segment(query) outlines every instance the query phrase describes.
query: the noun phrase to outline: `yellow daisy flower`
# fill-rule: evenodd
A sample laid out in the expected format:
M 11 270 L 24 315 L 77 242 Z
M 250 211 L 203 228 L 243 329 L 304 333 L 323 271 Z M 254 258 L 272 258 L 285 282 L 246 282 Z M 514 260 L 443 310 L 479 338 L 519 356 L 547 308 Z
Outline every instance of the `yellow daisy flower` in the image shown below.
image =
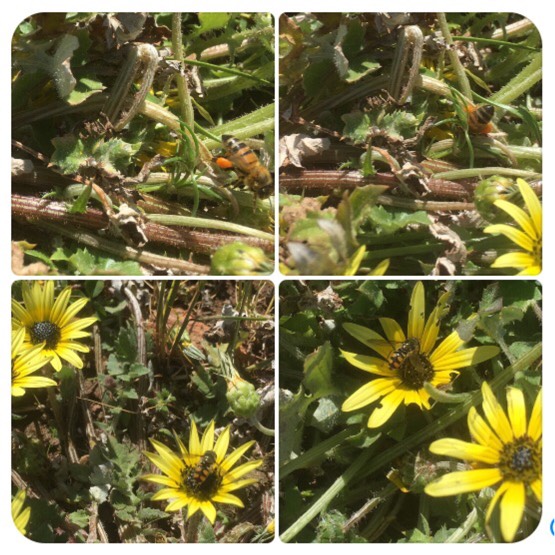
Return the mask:
M 23 396 L 26 388 L 38 388 L 56 386 L 57 384 L 54 380 L 41 376 L 33 376 L 34 373 L 50 361 L 50 358 L 43 358 L 40 354 L 44 346 L 44 342 L 27 350 L 22 349 L 25 336 L 25 328 L 20 328 L 16 333 L 12 335 L 12 344 L 11 348 L 12 358 L 12 379 L 11 394 L 16 397 Z
M 12 329 L 14 333 L 24 327 L 25 335 L 22 349 L 31 349 L 37 345 L 44 343 L 44 347 L 37 356 L 48 359 L 55 370 L 60 371 L 62 367 L 61 358 L 79 369 L 83 368 L 83 362 L 76 352 L 85 353 L 89 352 L 89 348 L 74 340 L 89 337 L 90 333 L 82 330 L 97 321 L 97 317 L 75 318 L 76 314 L 87 304 L 88 300 L 84 298 L 78 300 L 70 305 L 69 302 L 72 290 L 70 286 L 66 287 L 55 300 L 54 295 L 54 281 L 47 281 L 43 284 L 37 281 L 33 282 L 25 281 L 22 285 L 23 305 L 12 298 Z
M 424 387 L 427 382 L 437 388 L 447 386 L 459 373 L 459 369 L 475 365 L 499 354 L 498 346 L 483 346 L 459 350 L 465 343 L 455 330 L 434 349 L 438 338 L 440 320 L 446 310 L 448 294 L 443 294 L 427 320 L 425 316 L 425 292 L 422 282 L 418 282 L 412 291 L 406 335 L 398 323 L 389 317 L 379 319 L 387 340 L 371 329 L 352 323 L 346 323 L 342 326 L 351 335 L 378 353 L 382 358 L 341 351 L 345 359 L 355 367 L 381 377 L 369 381 L 346 399 L 342 406 L 344 412 L 355 411 L 379 400 L 379 406 L 373 410 L 368 421 L 368 428 L 381 427 L 394 413 L 401 404 L 416 404 L 422 409 L 430 410 L 430 397 Z
M 507 414 L 498 402 L 487 383 L 482 384 L 484 420 L 473 406 L 468 413 L 468 428 L 475 443 L 447 438 L 433 442 L 430 447 L 431 453 L 450 456 L 470 462 L 474 469 L 450 473 L 427 485 L 424 492 L 435 497 L 449 496 L 476 491 L 500 484 L 488 507 L 486 518 L 487 523 L 499 502 L 501 533 L 505 541 L 512 542 L 517 534 L 526 507 L 526 496 L 530 491 L 541 504 L 542 498 L 542 395 L 540 390 L 533 407 L 529 422 L 527 422 L 524 394 L 518 389 L 513 387 L 507 389 Z
M 215 422 L 211 422 L 200 439 L 196 425 L 192 420 L 188 450 L 178 436 L 174 436 L 179 450 L 177 454 L 157 440 L 150 440 L 157 453 L 144 453 L 165 475 L 149 474 L 142 476 L 143 480 L 167 486 L 154 494 L 152 500 L 170 500 L 165 511 L 170 512 L 187 507 L 187 519 L 200 510 L 213 525 L 216 518 L 215 503 L 231 504 L 243 509 L 243 502 L 231 492 L 255 483 L 257 479 L 243 477 L 263 464 L 262 460 L 249 461 L 233 468 L 245 452 L 253 446 L 255 441 L 249 441 L 227 455 L 230 439 L 230 426 L 221 433 L 216 441 L 214 436 Z
M 12 518 L 17 529 L 21 534 L 26 535 L 27 526 L 31 515 L 31 507 L 23 507 L 26 499 L 26 494 L 25 490 L 19 490 L 12 500 L 11 504 Z
M 516 205 L 505 200 L 497 200 L 494 204 L 511 216 L 521 229 L 521 230 L 509 225 L 503 224 L 490 225 L 484 229 L 484 233 L 500 234 L 504 235 L 524 251 L 511 252 L 500 256 L 492 264 L 491 268 L 515 268 L 520 270 L 517 275 L 538 275 L 541 270 L 542 246 L 542 209 L 540 201 L 528 183 L 522 179 L 517 179 L 517 185 L 524 200 L 528 212 Z

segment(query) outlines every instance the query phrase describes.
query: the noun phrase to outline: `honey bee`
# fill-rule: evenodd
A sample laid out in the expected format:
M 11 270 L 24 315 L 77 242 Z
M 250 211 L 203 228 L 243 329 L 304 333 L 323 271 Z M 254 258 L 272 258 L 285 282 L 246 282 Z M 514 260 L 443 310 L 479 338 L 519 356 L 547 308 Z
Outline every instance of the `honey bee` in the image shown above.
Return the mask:
M 493 131 L 493 126 L 491 122 L 494 114 L 494 106 L 487 104 L 486 104 L 476 106 L 472 105 L 467 105 L 465 109 L 467 116 L 468 127 L 471 133 L 476 134 L 487 134 Z
M 270 172 L 260 161 L 252 149 L 243 142 L 236 138 L 229 135 L 222 135 L 222 143 L 226 151 L 227 157 L 220 157 L 215 160 L 217 165 L 224 170 L 234 169 L 242 180 L 245 186 L 252 190 L 257 198 L 267 196 L 271 193 L 272 179 Z
M 205 452 L 195 466 L 191 467 L 186 467 L 185 472 L 185 483 L 188 490 L 198 494 L 207 494 L 217 486 L 221 478 L 215 463 L 216 463 L 217 454 L 210 450 Z

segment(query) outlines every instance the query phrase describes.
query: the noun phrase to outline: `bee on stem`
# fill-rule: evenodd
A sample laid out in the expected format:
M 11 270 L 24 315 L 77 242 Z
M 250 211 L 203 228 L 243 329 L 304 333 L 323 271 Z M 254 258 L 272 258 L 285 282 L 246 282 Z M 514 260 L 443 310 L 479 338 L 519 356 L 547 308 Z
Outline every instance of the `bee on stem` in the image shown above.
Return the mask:
M 484 104 L 476 106 L 469 104 L 465 108 L 465 110 L 467 117 L 468 126 L 471 133 L 476 134 L 487 134 L 493 131 L 493 125 L 491 121 L 494 114 L 494 107 L 488 104 Z
M 215 161 L 220 168 L 226 170 L 235 170 L 244 185 L 254 192 L 255 197 L 265 197 L 270 195 L 273 182 L 272 177 L 269 171 L 260 161 L 258 157 L 249 146 L 242 141 L 230 135 L 222 135 L 222 143 L 226 151 L 226 157 L 218 157 Z

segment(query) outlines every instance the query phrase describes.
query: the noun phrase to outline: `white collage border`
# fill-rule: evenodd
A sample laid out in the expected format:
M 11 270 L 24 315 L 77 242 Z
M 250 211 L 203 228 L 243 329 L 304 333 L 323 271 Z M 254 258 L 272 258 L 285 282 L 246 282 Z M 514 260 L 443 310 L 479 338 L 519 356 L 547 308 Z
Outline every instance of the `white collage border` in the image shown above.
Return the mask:
M 544 150 L 543 170 L 544 178 L 543 196 L 544 224 L 543 272 L 538 278 L 543 287 L 543 336 L 548 339 L 555 329 L 555 297 L 551 290 L 555 285 L 555 225 L 550 225 L 549 216 L 555 209 L 555 195 L 551 192 L 555 160 L 554 128 L 555 122 L 551 103 L 555 101 L 553 76 L 555 67 L 555 7 L 544 0 L 530 0 L 526 2 L 514 0 L 467 1 L 463 2 L 440 0 L 397 0 L 379 1 L 345 0 L 341 2 L 326 0 L 259 0 L 252 2 L 241 0 L 204 0 L 200 1 L 160 0 L 153 6 L 152 2 L 115 0 L 54 0 L 13 3 L 8 1 L 2 8 L 0 43 L 0 64 L 2 109 L 0 115 L 4 132 L 0 134 L 0 149 L 4 182 L 0 187 L 0 208 L 3 212 L 0 222 L 0 266 L 3 270 L 0 291 L 0 314 L 7 315 L 0 323 L 0 345 L 3 373 L 0 408 L 0 539 L 6 548 L 37 550 L 49 555 L 60 549 L 85 550 L 101 548 L 115 553 L 115 549 L 134 550 L 192 550 L 196 553 L 219 553 L 242 554 L 246 552 L 276 555 L 286 548 L 292 555 L 307 551 L 336 553 L 337 544 L 283 544 L 277 539 L 271 544 L 117 544 L 111 545 L 99 544 L 88 546 L 73 544 L 37 544 L 21 536 L 13 526 L 10 507 L 11 489 L 10 473 L 11 469 L 11 401 L 8 366 L 10 347 L 10 315 L 11 284 L 19 278 L 11 272 L 11 215 L 9 198 L 10 190 L 11 111 L 10 96 L 11 37 L 17 25 L 26 17 L 37 12 L 121 12 L 140 11 L 269 12 L 274 15 L 276 27 L 280 13 L 306 11 L 331 12 L 403 12 L 407 11 L 430 12 L 515 12 L 530 18 L 541 32 L 544 52 L 543 90 Z M 555 422 L 555 403 L 551 406 L 550 395 L 555 393 L 555 380 L 551 366 L 555 359 L 547 344 L 544 348 L 543 483 L 543 514 L 539 526 L 529 538 L 517 544 L 478 544 L 475 548 L 493 552 L 555 546 L 555 538 L 549 532 L 551 520 L 555 518 L 555 469 L 555 430 L 548 425 Z M 400 552 L 416 553 L 420 550 L 441 550 L 446 544 L 349 544 L 348 549 L 358 553 L 377 550 L 389 553 Z M 268 279 L 274 282 L 275 294 L 279 296 L 279 284 L 285 279 L 276 269 Z M 467 549 L 467 544 L 450 544 L 449 549 L 458 550 Z M 276 519 L 279 512 L 279 498 L 276 484 Z M 278 118 L 276 101 L 276 145 L 278 145 Z M 279 330 L 276 326 L 276 358 L 279 344 Z M 395 279 L 415 279 L 415 276 L 395 276 Z M 189 279 L 228 279 L 208 276 Z M 485 279 L 481 276 L 462 279 Z M 276 429 L 279 433 L 276 406 Z M 276 63 L 276 93 L 278 83 Z M 500 277 L 494 279 L 524 279 Z M 386 276 L 377 279 L 393 279 Z M 276 262 L 278 250 L 276 243 Z

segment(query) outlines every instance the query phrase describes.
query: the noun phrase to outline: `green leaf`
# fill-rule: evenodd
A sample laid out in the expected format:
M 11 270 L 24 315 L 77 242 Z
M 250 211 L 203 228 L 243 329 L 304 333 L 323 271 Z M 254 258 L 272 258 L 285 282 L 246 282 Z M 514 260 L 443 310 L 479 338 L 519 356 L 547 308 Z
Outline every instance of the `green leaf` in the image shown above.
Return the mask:
M 213 527 L 207 519 L 202 519 L 200 526 L 199 524 L 198 543 L 216 543 L 217 539 L 216 538 L 215 532 Z
M 369 220 L 374 224 L 376 231 L 380 234 L 390 235 L 404 228 L 409 225 L 417 224 L 427 226 L 431 225 L 427 213 L 423 211 L 419 211 L 407 213 L 403 212 L 389 212 L 382 206 L 374 206 L 369 213 Z
M 81 528 L 86 528 L 89 524 L 89 520 L 90 516 L 88 511 L 84 510 L 78 510 L 68 514 L 69 521 Z
M 34 249 L 30 249 L 25 251 L 25 255 L 28 255 L 34 258 L 36 258 L 40 260 L 46 264 L 51 268 L 55 268 L 55 266 L 52 261 L 52 258 Z
M 78 172 L 86 157 L 84 143 L 73 134 L 70 133 L 65 135 L 52 138 L 52 143 L 55 147 L 51 157 L 51 163 L 57 166 L 65 174 L 72 174 Z
M 311 425 L 323 433 L 327 434 L 331 433 L 341 418 L 342 412 L 336 402 L 329 398 L 322 398 L 318 400 L 318 405 L 313 414 L 311 420 Z
M 120 328 L 118 336 L 114 344 L 115 352 L 116 356 L 122 361 L 125 361 L 131 363 L 135 363 L 137 356 L 137 338 L 135 329 L 131 322 L 127 322 L 127 326 Z
M 376 62 L 369 61 L 366 56 L 361 56 L 351 61 L 347 72 L 344 78 L 345 81 L 350 84 L 355 83 L 364 77 L 377 71 L 382 66 Z
M 72 204 L 68 210 L 69 213 L 83 213 L 86 211 L 86 207 L 92 191 L 92 185 L 86 185 L 81 193 L 78 197 Z
M 95 93 L 103 90 L 104 87 L 101 81 L 85 77 L 81 77 L 75 86 L 74 90 L 70 93 L 67 99 L 68 104 L 73 105 L 78 105 Z
M 386 114 L 382 119 L 380 123 L 380 127 L 386 130 L 388 134 L 394 139 L 401 140 L 413 137 L 416 133 L 419 123 L 418 118 L 411 113 L 399 110 L 390 114 Z
M 362 281 L 360 287 L 358 287 L 358 291 L 371 301 L 378 310 L 382 305 L 385 299 L 382 288 L 379 283 L 369 280 L 365 281 Z
M 303 435 L 306 411 L 313 400 L 310 395 L 305 395 L 302 386 L 296 394 L 283 390 L 280 393 L 279 413 L 280 425 L 279 443 L 280 447 L 279 451 L 280 465 L 284 464 L 302 452 L 302 439 Z
M 226 13 L 212 12 L 204 13 L 200 12 L 198 16 L 200 24 L 197 28 L 196 34 L 198 35 L 204 33 L 219 29 L 225 28 L 229 22 L 231 15 L 230 13 Z
M 336 389 L 332 381 L 333 357 L 333 350 L 329 342 L 326 342 L 313 353 L 307 357 L 304 366 L 304 371 L 303 384 L 311 393 L 314 400 L 321 398 L 334 393 Z
M 133 379 L 146 375 L 150 374 L 150 369 L 146 366 L 143 365 L 139 363 L 134 363 L 130 365 L 129 375 Z
M 115 173 L 119 171 L 125 171 L 132 162 L 132 158 L 139 150 L 141 144 L 133 144 L 127 143 L 117 137 L 110 140 L 97 142 L 92 149 L 92 154 L 97 161 L 102 165 L 102 168 L 110 173 Z
M 100 169 L 111 174 L 125 171 L 130 164 L 134 155 L 140 149 L 140 144 L 133 145 L 117 138 L 106 141 L 102 139 L 91 139 L 84 141 L 70 133 L 60 137 L 53 137 L 52 142 L 55 148 L 51 158 L 51 163 L 57 165 L 64 174 L 71 174 L 76 173 L 83 167 L 91 166 L 91 157 Z
M 368 114 L 361 111 L 356 111 L 340 116 L 344 123 L 343 134 L 356 142 L 360 142 L 365 143 L 371 126 L 370 116 Z
M 327 87 L 325 84 L 330 77 L 330 75 L 337 75 L 332 61 L 328 59 L 325 59 L 320 61 L 312 62 L 306 69 L 303 76 L 303 85 L 307 96 L 320 96 Z
M 54 54 L 50 55 L 46 53 L 52 46 L 51 41 L 35 46 L 34 52 L 26 59 L 17 62 L 28 71 L 32 71 L 41 70 L 45 72 L 52 78 L 59 96 L 62 98 L 68 97 L 75 87 L 76 80 L 71 71 L 70 60 L 74 51 L 80 46 L 77 37 L 66 34 L 59 39 Z
M 386 186 L 369 185 L 356 188 L 350 195 L 347 200 L 343 200 L 338 207 L 337 218 L 351 236 L 353 241 L 357 235 L 362 224 L 364 224 L 376 202 L 378 198 L 383 192 L 387 190 Z M 347 212 L 346 208 L 347 201 L 349 209 Z
M 145 522 L 149 522 L 164 519 L 170 518 L 171 516 L 170 514 L 164 511 L 152 508 L 147 507 L 139 509 L 137 513 L 137 517 L 140 521 Z

